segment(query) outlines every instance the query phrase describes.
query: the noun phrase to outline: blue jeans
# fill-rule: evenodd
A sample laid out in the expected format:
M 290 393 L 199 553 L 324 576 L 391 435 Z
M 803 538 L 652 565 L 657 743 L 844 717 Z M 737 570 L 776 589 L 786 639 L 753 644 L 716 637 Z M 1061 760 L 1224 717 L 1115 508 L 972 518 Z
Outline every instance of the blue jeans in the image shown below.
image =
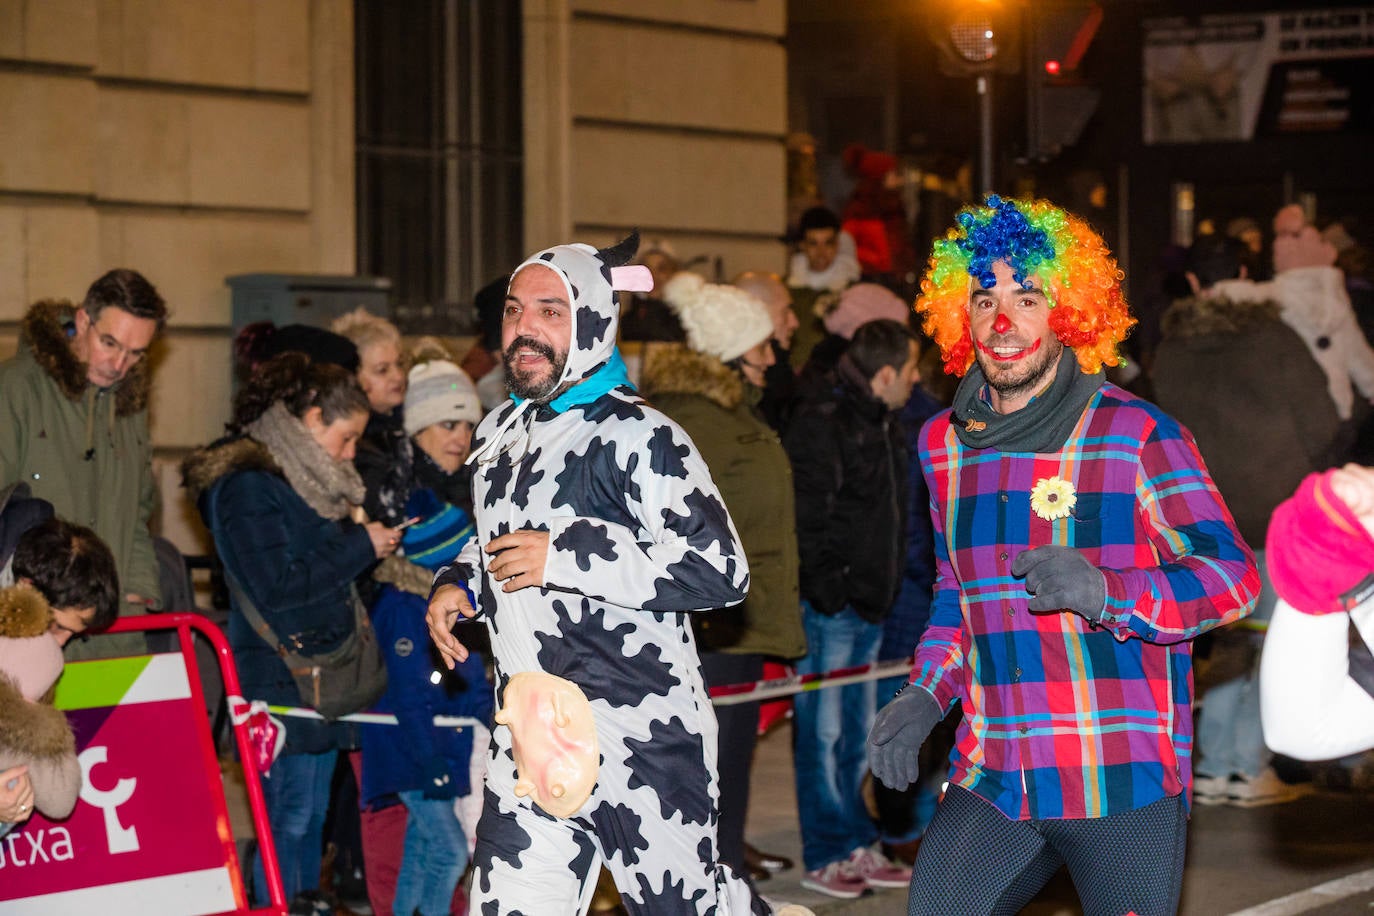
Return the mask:
M 408 813 L 402 863 L 397 880 L 393 911 L 398 916 L 411 916 L 418 909 L 422 916 L 447 916 L 454 891 L 467 862 L 467 839 L 455 813 L 453 799 L 426 799 L 421 791 L 403 791 L 398 794 Z
M 270 827 L 280 869 L 285 897 L 288 903 L 301 891 L 319 888 L 323 845 L 323 828 L 329 805 L 330 788 L 337 756 L 336 749 L 317 754 L 297 754 L 280 756 L 272 765 L 268 777 L 262 780 Z M 253 865 L 255 906 L 265 906 L 270 902 L 260 856 L 255 856 Z
M 846 858 L 856 847 L 873 844 L 878 832 L 866 809 L 860 790 L 867 768 L 867 739 L 875 713 L 876 683 L 869 681 L 858 684 L 804 691 L 794 697 L 794 762 L 805 867 L 809 872 Z M 795 665 L 800 675 L 875 662 L 882 635 L 882 625 L 864 621 L 849 606 L 834 616 L 819 614 L 805 600 L 801 603 L 809 653 Z
M 1194 770 L 1199 776 L 1225 777 L 1230 775 L 1257 776 L 1268 764 L 1272 756 L 1265 745 L 1262 734 L 1258 677 L 1259 654 L 1257 651 L 1254 664 L 1246 674 L 1214 686 L 1204 693 L 1197 725 L 1197 747 L 1199 758 Z M 1268 575 L 1264 550 L 1254 550 L 1261 579 L 1261 590 L 1255 610 L 1249 619 L 1256 622 L 1266 622 L 1271 618 L 1277 597 Z M 1257 644 L 1262 637 L 1255 633 L 1252 637 Z

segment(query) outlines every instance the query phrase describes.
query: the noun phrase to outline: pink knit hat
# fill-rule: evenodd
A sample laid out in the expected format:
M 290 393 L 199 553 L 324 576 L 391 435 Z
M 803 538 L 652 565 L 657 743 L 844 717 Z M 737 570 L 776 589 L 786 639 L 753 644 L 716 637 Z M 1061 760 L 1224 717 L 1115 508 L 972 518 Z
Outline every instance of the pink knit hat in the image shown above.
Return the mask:
M 1295 494 L 1275 508 L 1267 532 L 1266 560 L 1271 580 L 1278 594 L 1299 612 L 1316 615 L 1342 611 L 1341 595 L 1357 585 L 1374 569 L 1374 539 L 1345 502 L 1336 495 L 1331 485 L 1333 470 L 1306 477 Z
M 0 637 L 0 672 L 15 682 L 26 700 L 36 702 L 45 695 L 61 675 L 63 668 L 63 657 L 62 650 L 54 636 L 46 633 L 38 636 L 28 637 Z
M 858 283 L 844 290 L 836 307 L 822 318 L 827 331 L 849 340 L 860 325 L 879 319 L 890 319 L 906 323 L 911 309 L 901 299 L 885 287 L 875 283 Z

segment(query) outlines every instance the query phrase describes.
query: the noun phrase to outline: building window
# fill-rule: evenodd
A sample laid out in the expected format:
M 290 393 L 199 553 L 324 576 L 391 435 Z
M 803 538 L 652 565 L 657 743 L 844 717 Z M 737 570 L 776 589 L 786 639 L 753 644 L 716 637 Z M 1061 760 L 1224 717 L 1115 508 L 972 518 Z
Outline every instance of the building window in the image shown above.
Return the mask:
M 359 273 L 387 277 L 393 282 L 392 318 L 405 333 L 462 334 L 474 330 L 473 293 L 492 279 L 508 273 L 521 259 L 523 243 L 520 4 L 499 0 L 355 0 L 358 257 Z

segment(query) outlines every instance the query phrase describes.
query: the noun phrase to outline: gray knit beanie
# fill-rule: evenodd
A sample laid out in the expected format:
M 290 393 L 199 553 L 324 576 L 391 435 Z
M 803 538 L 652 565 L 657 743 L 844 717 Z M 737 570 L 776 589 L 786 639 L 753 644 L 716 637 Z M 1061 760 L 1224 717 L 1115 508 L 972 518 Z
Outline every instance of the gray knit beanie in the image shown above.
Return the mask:
M 476 426 L 481 419 L 482 412 L 475 386 L 463 370 L 448 360 L 434 360 L 414 366 L 409 373 L 409 382 L 404 404 L 404 427 L 407 435 L 412 436 L 431 425 L 446 421 L 466 421 Z

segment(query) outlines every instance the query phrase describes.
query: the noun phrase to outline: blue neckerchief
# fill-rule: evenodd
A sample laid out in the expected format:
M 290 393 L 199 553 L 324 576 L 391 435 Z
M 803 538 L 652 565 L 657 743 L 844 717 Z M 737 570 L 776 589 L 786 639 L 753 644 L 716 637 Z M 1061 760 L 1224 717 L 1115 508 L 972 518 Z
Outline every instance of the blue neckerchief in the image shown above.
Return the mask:
M 629 378 L 627 368 L 617 347 L 612 350 L 610 358 L 592 375 L 556 397 L 546 405 L 556 413 L 561 413 L 575 406 L 590 403 L 610 391 L 621 386 L 635 387 Z M 525 400 L 512 395 L 511 399 L 520 404 Z

